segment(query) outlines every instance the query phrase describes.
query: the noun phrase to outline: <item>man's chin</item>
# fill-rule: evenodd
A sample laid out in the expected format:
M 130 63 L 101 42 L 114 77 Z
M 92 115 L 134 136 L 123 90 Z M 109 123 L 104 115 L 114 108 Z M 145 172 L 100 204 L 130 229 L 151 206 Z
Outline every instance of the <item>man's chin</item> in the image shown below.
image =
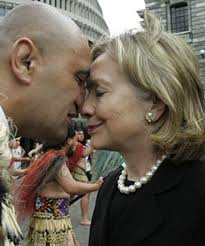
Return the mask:
M 61 144 L 66 140 L 67 132 L 67 127 L 65 130 L 57 131 L 58 130 L 53 131 L 55 130 L 50 131 L 52 130 L 39 131 L 35 133 L 34 131 L 30 134 L 21 134 L 20 136 L 32 139 L 33 140 L 39 142 L 44 142 L 54 144 Z
M 60 132 L 54 132 L 52 135 L 45 137 L 47 142 L 49 143 L 58 144 L 63 144 L 65 141 L 67 137 L 67 130 Z

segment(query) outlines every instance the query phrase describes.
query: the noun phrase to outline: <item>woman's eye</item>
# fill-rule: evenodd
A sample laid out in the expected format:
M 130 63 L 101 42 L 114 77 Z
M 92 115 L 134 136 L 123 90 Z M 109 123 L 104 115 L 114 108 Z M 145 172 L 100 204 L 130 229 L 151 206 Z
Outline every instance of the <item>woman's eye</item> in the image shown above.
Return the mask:
M 100 97 L 104 95 L 105 93 L 105 91 L 101 90 L 97 90 L 95 91 L 96 97 Z

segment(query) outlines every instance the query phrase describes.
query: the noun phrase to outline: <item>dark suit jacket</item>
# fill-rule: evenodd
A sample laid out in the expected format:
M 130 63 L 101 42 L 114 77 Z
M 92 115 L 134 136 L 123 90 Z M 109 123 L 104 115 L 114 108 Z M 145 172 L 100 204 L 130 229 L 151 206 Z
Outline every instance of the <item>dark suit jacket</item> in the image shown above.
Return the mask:
M 92 221 L 90 235 L 89 246 L 192 246 L 198 246 L 205 245 L 205 161 L 188 161 L 181 163 L 174 163 L 166 159 L 149 182 L 136 192 L 131 202 L 129 202 L 129 194 L 127 200 L 127 208 L 116 223 L 117 228 L 119 232 L 118 236 L 112 242 L 108 243 L 108 210 L 116 187 L 116 183 L 121 172 L 120 168 L 107 177 L 99 192 L 97 199 Z

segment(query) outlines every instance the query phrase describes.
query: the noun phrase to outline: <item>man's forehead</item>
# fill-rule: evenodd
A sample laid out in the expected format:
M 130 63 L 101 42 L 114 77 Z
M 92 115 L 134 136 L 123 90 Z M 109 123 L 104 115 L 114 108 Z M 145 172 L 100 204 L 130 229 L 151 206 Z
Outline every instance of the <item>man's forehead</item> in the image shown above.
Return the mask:
M 76 53 L 74 53 L 73 57 L 73 61 L 76 66 L 77 66 L 77 70 L 76 72 L 80 75 L 88 77 L 88 76 L 90 72 L 91 60 L 90 56 L 90 52 L 88 49 L 88 52 L 82 51 L 82 53 L 79 49 Z
M 68 44 L 75 54 L 78 54 L 82 55 L 83 54 L 87 54 L 90 58 L 91 54 L 91 53 L 88 41 L 86 37 L 81 35 L 77 35 L 79 36 L 76 36 L 70 40 Z

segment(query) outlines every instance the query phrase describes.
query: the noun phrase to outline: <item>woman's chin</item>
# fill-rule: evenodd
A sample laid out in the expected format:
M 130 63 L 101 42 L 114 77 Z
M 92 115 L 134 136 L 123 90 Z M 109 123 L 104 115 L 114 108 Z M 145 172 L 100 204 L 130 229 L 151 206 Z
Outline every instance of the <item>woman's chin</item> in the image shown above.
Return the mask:
M 92 136 L 91 138 L 91 142 L 90 140 L 91 145 L 95 150 L 99 150 L 104 149 L 104 144 L 102 144 L 102 142 L 98 139 L 92 139 Z
M 91 143 L 91 145 L 95 150 L 99 150 L 103 149 L 103 145 L 96 143 Z
M 98 140 L 99 141 L 92 141 L 92 138 L 91 141 L 91 146 L 96 150 L 108 150 L 112 151 L 112 149 L 108 144 L 102 143 L 102 142 Z

